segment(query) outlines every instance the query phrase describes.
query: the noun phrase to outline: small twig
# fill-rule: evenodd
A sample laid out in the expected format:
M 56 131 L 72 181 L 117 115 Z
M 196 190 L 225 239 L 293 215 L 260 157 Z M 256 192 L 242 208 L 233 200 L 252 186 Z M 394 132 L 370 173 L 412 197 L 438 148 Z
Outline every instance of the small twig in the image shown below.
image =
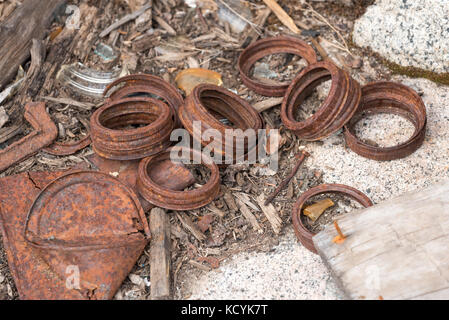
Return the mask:
M 320 54 L 322 56 L 323 60 L 330 60 L 329 56 L 325 50 L 315 38 L 311 37 L 311 40 L 313 44 L 316 48 Z
M 196 11 L 198 16 L 201 22 L 206 29 L 209 30 L 209 26 L 202 13 L 200 8 L 198 7 L 197 6 Z
M 125 16 L 118 21 L 114 23 L 100 33 L 99 37 L 102 38 L 108 35 L 109 33 L 130 21 L 137 19 L 137 18 L 151 8 L 152 6 L 151 2 L 143 6 L 138 10 L 132 13 Z
M 246 22 L 260 35 L 261 35 L 261 33 L 258 29 L 258 26 L 241 15 L 237 12 L 235 10 L 222 0 L 217 0 L 220 2 L 224 5 L 233 13 L 241 19 Z
M 309 3 L 306 3 L 309 8 L 310 11 L 318 17 L 332 29 L 338 36 L 342 41 L 345 48 L 346 48 L 345 52 L 346 50 L 352 57 L 352 53 L 350 51 L 345 39 L 344 38 L 338 30 L 323 16 L 315 10 L 313 8 Z
M 287 178 L 282 181 L 273 193 L 269 196 L 265 202 L 265 206 L 266 206 L 271 203 L 278 194 L 287 186 L 291 179 L 295 176 L 299 169 L 302 164 L 306 158 L 306 157 L 310 155 L 307 151 L 303 150 L 300 154 L 295 157 L 299 157 L 298 163 L 295 166 L 292 171 Z

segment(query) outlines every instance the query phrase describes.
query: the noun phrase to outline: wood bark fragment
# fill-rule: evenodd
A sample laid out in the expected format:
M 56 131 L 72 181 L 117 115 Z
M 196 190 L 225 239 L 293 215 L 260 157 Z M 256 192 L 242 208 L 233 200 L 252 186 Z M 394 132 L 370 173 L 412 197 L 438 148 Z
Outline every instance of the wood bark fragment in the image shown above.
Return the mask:
M 134 20 L 144 13 L 149 9 L 152 7 L 152 3 L 147 3 L 138 10 L 125 16 L 116 22 L 111 25 L 103 31 L 100 33 L 99 37 L 102 38 L 108 35 L 114 30 L 129 22 Z
M 65 1 L 63 0 L 48 0 L 44 1 L 36 0 L 28 0 L 21 3 L 0 25 L 0 75 L 0 89 L 13 79 L 17 72 L 19 65 L 23 64 L 30 56 L 30 50 L 32 43 L 32 39 L 43 39 L 47 31 L 47 28 L 52 21 L 55 13 Z
M 270 223 L 272 227 L 275 234 L 279 234 L 281 230 L 282 224 L 282 220 L 277 213 L 276 209 L 275 208 L 272 204 L 267 205 L 267 206 L 264 204 L 266 199 L 264 195 L 262 194 L 258 197 L 257 198 L 257 202 L 267 219 Z
M 170 241 L 171 232 L 170 229 L 170 224 L 167 213 L 162 208 L 153 208 L 150 213 L 150 229 L 152 236 L 150 255 L 150 264 L 151 268 L 150 272 L 151 286 L 151 297 L 153 300 L 170 299 L 171 291 L 170 276 L 171 264 Z
M 225 217 L 226 213 L 222 210 L 218 208 L 213 204 L 211 204 L 205 208 L 209 209 L 208 210 L 217 215 L 221 218 Z
M 159 25 L 162 28 L 166 31 L 171 35 L 175 35 L 177 34 L 175 30 L 162 18 L 158 16 L 154 16 L 153 18 Z
M 223 198 L 228 207 L 232 212 L 236 212 L 239 210 L 237 205 L 235 202 L 234 198 L 230 192 L 228 191 L 227 190 L 224 194 Z
M 260 232 L 258 231 L 262 231 L 262 229 L 257 220 L 257 219 L 252 213 L 246 205 L 241 199 L 237 198 L 237 201 L 240 207 L 240 211 L 245 218 L 251 225 L 253 229 L 254 230 Z
M 207 272 L 212 270 L 211 268 L 206 266 L 201 263 L 194 260 L 190 260 L 188 263 L 197 268 Z
M 196 224 L 192 222 L 192 221 L 187 215 L 181 216 L 180 214 L 176 213 L 177 216 L 181 223 L 197 240 L 201 242 L 205 240 L 206 236 L 200 231 Z
M 254 104 L 253 107 L 260 113 L 269 109 L 273 107 L 281 104 L 283 100 L 283 97 L 278 98 L 276 97 L 272 98 L 269 98 Z

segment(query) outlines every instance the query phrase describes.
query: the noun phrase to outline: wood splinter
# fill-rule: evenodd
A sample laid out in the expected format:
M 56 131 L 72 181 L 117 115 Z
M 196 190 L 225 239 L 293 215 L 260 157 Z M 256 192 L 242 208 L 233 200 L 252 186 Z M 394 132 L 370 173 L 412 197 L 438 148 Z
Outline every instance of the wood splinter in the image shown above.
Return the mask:
M 163 209 L 156 207 L 151 210 L 150 217 L 151 224 L 150 225 L 151 233 L 153 238 L 151 243 L 150 258 L 150 263 L 151 267 L 150 271 L 151 287 L 151 300 L 166 300 L 171 298 L 171 257 L 170 252 L 171 242 L 170 244 L 171 227 L 167 213 Z
M 345 241 L 346 237 L 342 232 L 337 222 L 338 221 L 334 221 L 334 226 L 338 234 L 332 241 L 337 244 L 341 244 Z

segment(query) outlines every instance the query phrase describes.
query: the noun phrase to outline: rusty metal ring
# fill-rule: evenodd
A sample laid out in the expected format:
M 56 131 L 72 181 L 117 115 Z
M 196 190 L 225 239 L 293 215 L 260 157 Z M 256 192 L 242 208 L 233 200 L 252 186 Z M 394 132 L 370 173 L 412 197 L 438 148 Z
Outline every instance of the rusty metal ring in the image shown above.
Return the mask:
M 108 85 L 103 94 L 105 97 L 109 95 L 107 102 L 111 100 L 119 100 L 140 93 L 144 93 L 157 96 L 163 99 L 173 111 L 175 126 L 179 126 L 178 112 L 179 108 L 184 102 L 184 100 L 178 89 L 161 78 L 153 75 L 141 74 L 133 74 L 118 79 Z M 119 86 L 122 86 L 114 91 L 112 90 L 114 88 Z
M 202 160 L 202 165 L 208 167 L 211 172 L 209 181 L 199 189 L 187 191 L 175 191 L 160 186 L 150 177 L 148 173 L 153 164 L 158 162 L 170 159 L 171 152 L 178 152 L 183 150 L 178 147 L 173 147 L 158 155 L 143 159 L 139 165 L 137 185 L 139 192 L 146 200 L 157 206 L 173 210 L 193 210 L 204 206 L 211 202 L 218 195 L 220 188 L 220 177 L 218 168 L 213 162 L 211 158 L 196 150 L 188 149 L 187 153 L 190 158 L 195 156 Z
M 364 157 L 380 161 L 385 161 L 403 158 L 413 153 L 421 146 L 425 139 L 427 118 L 425 106 L 420 96 L 412 89 L 404 85 L 397 83 L 383 81 L 371 83 L 362 88 L 362 97 L 358 111 L 352 119 L 345 126 L 345 138 L 347 146 L 356 153 Z M 405 142 L 399 145 L 385 148 L 373 146 L 363 142 L 356 137 L 355 130 L 355 125 L 367 114 L 377 114 L 379 113 L 397 114 L 409 120 L 414 125 L 415 130 L 412 136 Z
M 306 191 L 298 199 L 295 204 L 292 211 L 292 220 L 295 233 L 299 241 L 309 250 L 315 253 L 318 253 L 314 245 L 312 238 L 315 234 L 308 230 L 304 225 L 301 219 L 302 210 L 306 202 L 313 197 L 320 194 L 329 193 L 339 193 L 348 196 L 362 205 L 366 208 L 367 207 L 373 206 L 372 201 L 362 192 L 352 187 L 339 184 L 322 184 Z
M 300 138 L 307 141 L 314 141 L 323 139 L 328 137 L 342 128 L 352 117 L 356 112 L 361 99 L 361 88 L 357 81 L 352 78 L 347 72 L 339 68 L 329 61 L 322 61 L 307 67 L 293 80 L 286 93 L 281 108 L 281 119 L 286 128 L 292 131 Z M 332 81 L 330 89 L 327 97 L 315 114 L 303 121 L 295 121 L 295 112 L 297 109 L 319 84 L 330 79 Z
M 170 144 L 170 136 L 174 126 L 170 109 L 164 102 L 151 98 L 137 97 L 111 101 L 97 110 L 91 117 L 91 133 L 94 151 L 102 157 L 114 160 L 130 160 L 139 159 L 156 154 L 166 149 Z M 134 124 L 145 125 L 144 127 L 129 129 L 119 129 Z
M 263 121 L 259 113 L 246 101 L 230 91 L 218 86 L 207 84 L 203 84 L 197 86 L 187 98 L 184 105 L 179 109 L 179 118 L 185 129 L 195 138 L 194 125 L 196 121 L 200 122 L 201 134 L 207 130 L 212 129 L 219 131 L 222 136 L 222 141 L 213 141 L 214 152 L 219 152 L 224 158 L 226 155 L 226 138 L 227 130 L 231 130 L 236 128 L 224 124 L 217 119 L 213 113 L 226 117 L 235 127 L 244 131 L 248 129 L 254 129 L 257 139 L 258 130 L 264 127 Z M 248 149 L 244 134 L 233 133 L 234 145 L 234 152 L 242 151 L 247 154 L 255 149 L 256 145 L 252 146 Z M 204 146 L 209 146 L 209 142 L 201 138 L 201 144 Z
M 264 83 L 251 79 L 249 74 L 254 64 L 262 58 L 268 55 L 279 53 L 289 53 L 297 55 L 306 60 L 309 65 L 317 62 L 317 57 L 313 48 L 304 41 L 294 37 L 288 36 L 280 36 L 278 37 L 266 38 L 258 41 L 252 44 L 245 49 L 239 57 L 238 66 L 241 78 L 244 84 L 249 88 L 259 94 L 266 96 L 280 97 L 284 95 L 288 87 L 288 84 L 273 85 Z
M 142 160 L 139 165 L 138 172 L 137 187 L 141 196 L 154 205 L 167 209 L 180 211 L 197 209 L 207 205 L 211 202 L 218 196 L 220 189 L 220 178 L 219 169 L 212 159 L 199 151 L 189 148 L 187 154 L 191 157 L 197 157 L 202 160 L 202 165 L 206 166 L 210 171 L 210 177 L 206 184 L 197 189 L 185 191 L 177 191 L 162 187 L 153 180 L 148 173 L 150 168 L 159 161 L 169 160 L 172 152 L 178 152 L 183 150 L 179 147 L 173 147 L 160 154 L 153 157 L 149 157 Z M 191 159 L 182 158 L 186 160 Z

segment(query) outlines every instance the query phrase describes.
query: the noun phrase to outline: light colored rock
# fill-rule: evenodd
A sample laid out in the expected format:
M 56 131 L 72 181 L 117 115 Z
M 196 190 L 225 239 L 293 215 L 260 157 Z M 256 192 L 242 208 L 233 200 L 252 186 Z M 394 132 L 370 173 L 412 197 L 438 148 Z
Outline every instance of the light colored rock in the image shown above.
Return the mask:
M 353 35 L 354 42 L 361 47 L 370 47 L 373 51 L 377 52 L 387 59 L 402 66 L 412 66 L 440 73 L 449 72 L 449 1 L 445 0 L 377 0 L 375 4 L 367 8 L 366 13 L 355 23 Z
M 210 272 L 197 279 L 190 279 L 192 291 L 191 300 L 202 299 L 274 299 L 278 300 L 287 299 L 344 299 L 343 295 L 331 278 L 329 272 L 319 256 L 312 253 L 298 243 L 290 226 L 286 235 L 280 238 L 280 243 L 271 252 L 253 253 L 242 253 L 222 264 L 219 270 Z

